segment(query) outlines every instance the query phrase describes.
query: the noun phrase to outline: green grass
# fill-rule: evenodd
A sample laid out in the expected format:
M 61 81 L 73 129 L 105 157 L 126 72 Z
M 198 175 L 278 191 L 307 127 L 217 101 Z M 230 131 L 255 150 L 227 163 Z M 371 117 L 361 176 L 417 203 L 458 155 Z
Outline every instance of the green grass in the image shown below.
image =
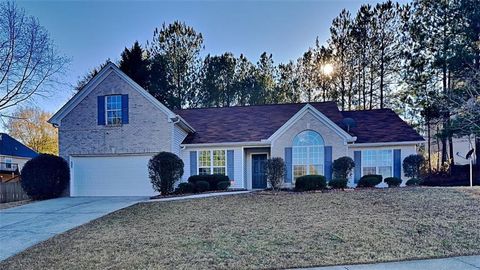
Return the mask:
M 480 254 L 480 189 L 442 188 L 399 188 L 380 190 L 362 190 L 326 193 L 262 193 L 170 202 L 142 203 L 116 212 L 46 241 L 0 263 L 0 269 L 146 269 L 157 268 L 180 269 L 240 269 L 281 268 L 360 263 L 475 254 Z

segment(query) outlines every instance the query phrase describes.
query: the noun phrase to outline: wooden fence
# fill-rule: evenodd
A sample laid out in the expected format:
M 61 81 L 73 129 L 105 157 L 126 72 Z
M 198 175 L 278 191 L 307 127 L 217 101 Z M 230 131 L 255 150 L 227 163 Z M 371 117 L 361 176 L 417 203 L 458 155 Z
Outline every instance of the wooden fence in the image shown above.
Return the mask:
M 4 183 L 0 182 L 0 203 L 14 202 L 15 201 L 28 200 L 29 198 L 27 194 L 23 190 L 19 181 L 14 181 L 16 182 L 8 182 Z

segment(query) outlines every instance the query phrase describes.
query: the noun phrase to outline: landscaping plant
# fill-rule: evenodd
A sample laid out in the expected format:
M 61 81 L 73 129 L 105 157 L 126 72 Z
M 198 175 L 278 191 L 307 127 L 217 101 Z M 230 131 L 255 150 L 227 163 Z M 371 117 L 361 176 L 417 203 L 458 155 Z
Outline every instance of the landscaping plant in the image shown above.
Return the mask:
M 149 162 L 148 165 L 149 176 L 154 189 L 164 195 L 172 193 L 175 184 L 182 176 L 184 172 L 184 164 L 182 160 L 176 155 L 172 153 L 168 152 L 160 152 L 160 153 L 152 157 Z
M 200 181 L 196 182 L 194 186 L 195 186 L 196 193 L 197 192 L 204 192 L 210 190 L 210 188 L 211 188 L 209 183 L 205 181 Z
M 283 159 L 279 157 L 273 157 L 275 158 L 268 159 L 265 164 L 265 169 L 268 183 L 269 183 L 273 190 L 277 190 L 280 189 L 282 182 L 283 184 L 285 173 L 286 175 L 286 167 L 285 163 Z
M 206 182 L 210 185 L 209 186 L 208 190 L 223 190 L 225 185 L 226 184 L 222 184 L 220 188 L 219 185 L 222 182 L 226 182 L 230 183 L 230 180 L 228 176 L 221 174 L 213 174 L 209 175 L 195 175 L 191 176 L 188 178 L 188 182 L 195 184 L 193 185 L 197 185 L 197 183 L 201 181 Z
M 320 175 L 306 175 L 297 178 L 295 184 L 295 189 L 298 191 L 305 191 L 318 190 L 325 189 L 327 184 L 326 183 L 326 179 L 324 176 Z
M 422 182 L 423 181 L 419 178 L 412 178 L 410 179 L 406 182 L 407 187 L 408 186 L 417 186 L 421 184 Z
M 176 189 L 175 192 L 177 194 L 194 193 L 195 191 L 195 185 L 191 183 L 187 182 L 185 183 L 180 183 Z
M 349 179 L 343 178 L 335 178 L 329 181 L 329 186 L 334 189 L 343 189 L 347 188 L 348 180 Z
M 334 161 L 332 165 L 333 173 L 333 178 L 342 179 L 348 179 L 350 176 L 355 165 L 353 159 L 347 156 L 343 156 L 335 160 Z
M 425 158 L 421 155 L 417 154 L 413 154 L 406 157 L 403 162 L 403 168 L 405 176 L 413 178 L 420 178 L 424 167 L 425 162 Z
M 388 177 L 384 179 L 384 181 L 388 186 L 389 187 L 399 187 L 402 182 L 403 181 L 399 178 L 395 177 Z
M 54 198 L 60 196 L 67 187 L 70 179 L 70 173 L 68 163 L 63 158 L 49 154 L 40 154 L 40 155 L 28 161 L 24 166 L 21 172 L 21 185 L 24 190 L 33 200 Z
M 357 185 L 357 187 L 374 187 L 382 182 L 382 176 L 380 175 L 366 175 L 362 176 Z

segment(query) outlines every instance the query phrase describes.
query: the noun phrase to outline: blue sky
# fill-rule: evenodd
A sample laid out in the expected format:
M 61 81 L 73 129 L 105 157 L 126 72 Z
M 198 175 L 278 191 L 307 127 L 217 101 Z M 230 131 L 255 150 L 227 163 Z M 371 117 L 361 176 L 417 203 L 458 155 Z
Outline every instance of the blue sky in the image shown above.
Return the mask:
M 130 47 L 136 39 L 142 44 L 151 39 L 155 28 L 161 26 L 163 22 L 169 23 L 178 20 L 185 22 L 204 35 L 205 53 L 218 54 L 229 51 L 237 55 L 244 53 L 252 62 L 256 62 L 260 54 L 265 51 L 273 54 L 276 63 L 297 59 L 314 43 L 317 36 L 323 44 L 329 38 L 329 28 L 332 20 L 344 7 L 354 13 L 364 3 L 374 4 L 379 1 L 357 0 L 319 0 L 317 1 L 245 1 L 241 2 L 225 1 L 130 2 L 124 1 L 119 2 L 109 1 L 96 2 L 82 1 L 58 1 L 52 2 L 38 1 L 18 2 L 19 6 L 25 9 L 28 14 L 37 17 L 42 25 L 47 29 L 61 52 L 72 60 L 65 75 L 65 82 L 72 85 L 87 72 L 108 58 L 116 61 L 125 47 Z M 73 94 L 72 86 L 61 86 L 51 98 L 39 99 L 34 102 L 43 109 L 53 113 L 59 109 Z

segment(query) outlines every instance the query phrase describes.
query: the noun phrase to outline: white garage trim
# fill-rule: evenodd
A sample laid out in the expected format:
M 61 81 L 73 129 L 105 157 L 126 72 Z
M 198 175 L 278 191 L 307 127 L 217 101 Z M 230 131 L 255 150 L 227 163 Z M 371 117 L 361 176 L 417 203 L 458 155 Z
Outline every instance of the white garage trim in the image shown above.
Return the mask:
M 140 155 L 107 155 L 85 156 L 70 156 L 70 168 L 71 172 L 70 191 L 70 196 L 150 196 L 158 194 L 154 190 L 148 177 L 148 162 L 154 154 L 144 154 Z

